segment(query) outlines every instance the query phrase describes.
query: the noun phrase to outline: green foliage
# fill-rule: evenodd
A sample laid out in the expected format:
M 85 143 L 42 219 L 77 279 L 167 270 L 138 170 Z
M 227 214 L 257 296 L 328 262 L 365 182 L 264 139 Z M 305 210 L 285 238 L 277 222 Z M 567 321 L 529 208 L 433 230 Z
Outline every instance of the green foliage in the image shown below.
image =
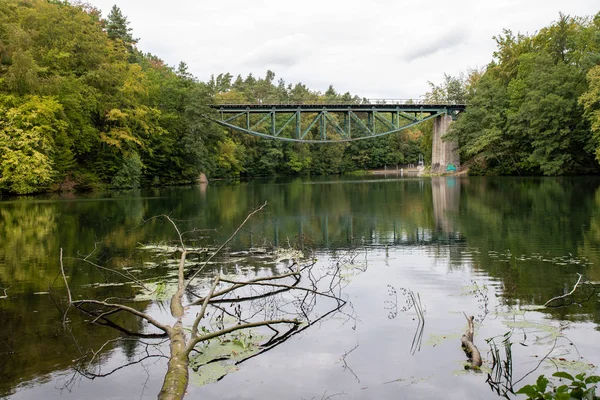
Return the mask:
M 528 399 L 538 400 L 555 399 L 559 400 L 582 399 L 594 400 L 599 398 L 596 394 L 596 385 L 600 380 L 600 376 L 591 375 L 587 377 L 585 373 L 577 374 L 574 378 L 571 374 L 561 371 L 553 374 L 553 376 L 567 381 L 567 383 L 559 386 L 555 385 L 542 375 L 539 376 L 535 384 L 531 385 L 527 385 L 519 389 L 516 393 L 526 395 Z
M 143 165 L 139 155 L 135 153 L 125 159 L 119 171 L 114 176 L 111 183 L 111 187 L 117 189 L 134 189 L 139 188 L 142 174 L 142 169 Z
M 54 164 L 52 156 L 58 150 L 66 151 L 70 149 L 57 149 L 56 144 L 57 138 L 64 139 L 67 124 L 62 119 L 62 107 L 56 100 L 46 97 L 30 96 L 23 98 L 19 98 L 8 96 L 0 96 L 0 188 L 18 194 L 26 194 L 38 191 L 51 183 L 55 174 Z
M 100 12 L 92 6 L 61 1 L 29 0 L 25 2 L 9 1 L 0 2 L 0 94 L 2 101 L 0 152 L 0 191 L 22 194 L 50 190 L 91 190 L 98 187 L 128 188 L 149 185 L 187 184 L 196 181 L 201 174 L 214 178 L 284 174 L 296 175 L 317 174 L 332 174 L 377 168 L 402 163 L 416 163 L 421 152 L 428 151 L 426 133 L 418 130 L 354 144 L 314 145 L 268 141 L 236 132 L 228 132 L 209 121 L 208 117 L 214 112 L 209 106 L 215 102 L 362 102 L 361 97 L 339 93 L 330 85 L 324 93 L 312 90 L 302 83 L 288 84 L 282 79 L 276 80 L 274 71 L 266 71 L 265 77 L 245 77 L 222 73 L 203 83 L 196 80 L 182 61 L 177 68 L 169 67 L 158 57 L 138 51 L 127 17 L 115 5 L 104 20 Z M 452 77 L 444 88 L 451 96 L 456 96 L 456 81 Z M 309 138 L 318 135 L 318 126 L 308 133 Z M 290 134 L 294 124 L 287 124 L 285 133 Z M 303 128 L 307 128 L 311 116 L 307 116 Z M 278 127 L 287 121 L 279 120 Z
M 424 132 L 414 129 L 407 133 L 400 133 L 366 141 L 331 144 L 305 144 L 276 142 L 256 138 L 237 132 L 228 132 L 228 135 L 236 146 L 244 149 L 243 157 L 238 159 L 239 167 L 230 168 L 234 164 L 230 155 L 233 147 L 230 143 L 222 149 L 227 152 L 219 161 L 220 168 L 216 175 L 237 174 L 249 176 L 281 174 L 299 175 L 312 174 L 316 175 L 345 173 L 358 170 L 375 169 L 405 163 L 417 163 L 422 150 L 420 146 L 423 142 L 425 150 L 431 153 L 431 143 L 428 148 L 423 139 Z M 267 71 L 264 77 L 256 77 L 251 74 L 244 78 L 240 75 L 234 79 L 229 73 L 212 76 L 207 86 L 215 92 L 216 102 L 231 103 L 307 102 L 316 103 L 339 102 L 358 103 L 362 101 L 359 97 L 346 93 L 338 93 L 332 85 L 325 92 L 311 91 L 304 83 L 288 84 L 281 78 L 275 83 L 275 74 L 271 71 Z M 308 115 L 302 120 L 301 129 L 307 129 L 313 115 Z M 318 127 L 314 126 L 306 138 L 314 138 L 318 133 Z M 285 125 L 287 117 L 278 115 L 277 126 Z M 285 133 L 290 135 L 294 128 L 293 124 L 287 124 Z M 251 125 L 260 121 L 260 115 L 251 119 Z M 377 126 L 378 131 L 383 131 L 384 126 Z M 342 120 L 335 120 L 339 125 L 343 124 Z
M 462 73 L 460 76 L 456 77 L 444 74 L 444 81 L 439 86 L 431 82 L 427 82 L 432 90 L 425 95 L 425 102 L 432 104 L 465 104 L 467 96 L 467 79 Z
M 532 174 L 559 175 L 577 173 L 594 173 L 600 171 L 600 165 L 596 159 L 600 145 L 598 129 L 594 130 L 594 122 L 598 117 L 595 111 L 599 109 L 595 65 L 600 58 L 600 26 L 597 18 L 573 18 L 561 14 L 558 21 L 534 35 L 516 35 L 507 30 L 495 38 L 498 48 L 483 75 L 475 74 L 472 80 L 472 89 L 467 90 L 468 109 L 454 125 L 449 137 L 458 141 L 463 160 L 478 158 L 491 174 Z
M 27 2 L 0 2 L 0 120 L 1 127 L 0 152 L 1 167 L 0 191 L 22 194 L 48 190 L 88 190 L 104 185 L 116 187 L 136 187 L 142 184 L 176 184 L 194 182 L 202 172 L 210 175 L 216 169 L 218 144 L 223 138 L 221 130 L 210 125 L 204 116 L 209 113 L 208 106 L 212 101 L 212 94 L 206 85 L 196 81 L 182 66 L 177 70 L 167 66 L 158 58 L 138 52 L 126 17 L 115 6 L 106 20 L 102 20 L 99 11 L 90 6 L 60 1 L 31 0 Z
M 119 7 L 114 4 L 107 18 L 106 23 L 106 31 L 110 39 L 123 41 L 126 44 L 133 44 L 137 43 L 138 39 L 134 39 L 131 33 L 132 29 L 128 27 L 129 23 L 126 18 L 122 13 Z
M 585 110 L 584 114 L 591 126 L 591 130 L 593 134 L 593 140 L 596 145 L 595 152 L 596 160 L 600 161 L 600 64 L 590 69 L 587 74 L 588 90 L 580 96 L 579 101 Z

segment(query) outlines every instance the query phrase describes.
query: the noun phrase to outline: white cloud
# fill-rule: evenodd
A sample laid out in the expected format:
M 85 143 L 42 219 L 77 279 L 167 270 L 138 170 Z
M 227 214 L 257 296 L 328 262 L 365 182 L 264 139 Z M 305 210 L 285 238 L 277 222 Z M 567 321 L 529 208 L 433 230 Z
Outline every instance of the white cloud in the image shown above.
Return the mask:
M 173 66 L 184 60 L 199 79 L 206 80 L 213 74 L 227 72 L 244 76 L 250 73 L 262 76 L 268 68 L 290 83 L 303 82 L 313 89 L 324 91 L 330 83 L 339 91 L 367 97 L 392 98 L 416 98 L 428 90 L 427 81 L 440 82 L 444 73 L 455 75 L 470 68 L 486 65 L 491 59 L 495 46 L 491 36 L 501 33 L 503 28 L 524 32 L 533 33 L 557 19 L 559 11 L 572 15 L 590 15 L 598 12 L 597 0 L 573 0 L 566 3 L 561 0 L 506 0 L 498 3 L 478 0 L 457 0 L 453 2 L 430 0 L 411 2 L 399 0 L 346 1 L 306 0 L 301 2 L 224 0 L 216 1 L 173 0 L 169 3 L 156 0 L 123 0 L 118 6 L 129 19 L 134 35 L 141 38 L 139 47 L 160 57 Z M 90 0 L 106 15 L 116 0 Z
M 297 34 L 288 35 L 280 38 L 270 39 L 259 45 L 249 53 L 245 60 L 242 60 L 242 64 L 252 67 L 266 68 L 291 67 L 301 62 L 308 57 L 310 57 L 311 49 L 315 44 L 315 40 L 307 35 L 302 33 L 295 33 Z

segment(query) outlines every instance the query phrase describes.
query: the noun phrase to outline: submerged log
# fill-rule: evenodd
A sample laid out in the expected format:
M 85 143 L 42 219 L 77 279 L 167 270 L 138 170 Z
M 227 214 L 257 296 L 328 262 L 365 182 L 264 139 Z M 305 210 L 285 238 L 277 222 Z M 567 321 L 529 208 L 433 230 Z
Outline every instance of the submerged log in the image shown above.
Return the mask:
M 470 363 L 472 368 L 478 369 L 482 364 L 482 360 L 481 355 L 477 347 L 473 344 L 474 338 L 474 316 L 468 317 L 465 313 L 465 317 L 468 323 L 468 327 L 461 339 L 462 347 Z

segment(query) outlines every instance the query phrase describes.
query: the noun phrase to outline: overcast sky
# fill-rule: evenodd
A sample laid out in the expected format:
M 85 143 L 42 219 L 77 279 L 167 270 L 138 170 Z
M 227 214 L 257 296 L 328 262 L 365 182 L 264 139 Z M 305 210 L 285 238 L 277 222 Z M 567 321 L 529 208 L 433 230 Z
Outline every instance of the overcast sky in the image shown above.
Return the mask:
M 574 16 L 592 15 L 600 11 L 599 0 L 468 0 L 464 1 L 404 0 L 304 0 L 300 1 L 266 0 L 245 1 L 237 0 L 120 0 L 117 5 L 127 17 L 135 37 L 141 38 L 138 46 L 142 51 L 153 53 L 173 66 L 184 60 L 194 75 L 204 81 L 222 72 L 245 76 L 249 73 L 262 77 L 267 69 L 274 71 L 277 79 L 282 78 L 288 83 L 303 82 L 311 89 L 325 91 L 331 83 L 338 92 L 347 92 L 370 98 L 417 98 L 428 90 L 428 81 L 440 83 L 444 73 L 456 75 L 470 68 L 485 66 L 491 59 L 495 44 L 492 38 L 506 28 L 514 32 L 533 33 L 556 20 L 560 12 Z M 106 16 L 117 0 L 90 0 Z

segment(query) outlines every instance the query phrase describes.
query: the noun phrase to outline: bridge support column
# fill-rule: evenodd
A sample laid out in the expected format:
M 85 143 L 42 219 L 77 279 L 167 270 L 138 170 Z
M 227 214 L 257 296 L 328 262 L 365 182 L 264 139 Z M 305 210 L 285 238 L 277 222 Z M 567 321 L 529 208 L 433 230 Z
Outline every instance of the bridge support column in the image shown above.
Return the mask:
M 448 165 L 452 164 L 458 167 L 460 164 L 460 160 L 458 150 L 458 146 L 456 142 L 447 141 L 443 141 L 442 138 L 448 131 L 448 129 L 452 120 L 451 116 L 444 114 L 434 118 L 433 142 L 432 151 L 432 163 L 431 172 L 435 174 L 445 173 Z

